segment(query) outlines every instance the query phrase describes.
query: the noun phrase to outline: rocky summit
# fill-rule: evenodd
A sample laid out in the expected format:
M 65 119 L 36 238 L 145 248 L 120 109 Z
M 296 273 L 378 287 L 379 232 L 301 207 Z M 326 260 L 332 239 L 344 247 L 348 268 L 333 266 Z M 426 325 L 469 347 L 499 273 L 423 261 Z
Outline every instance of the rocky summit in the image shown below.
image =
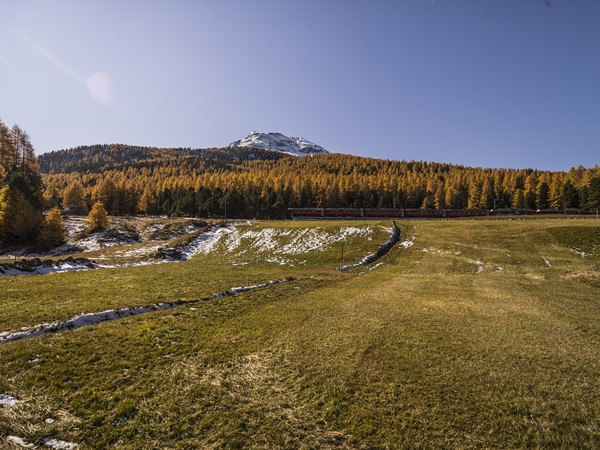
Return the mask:
M 322 147 L 311 142 L 301 137 L 289 137 L 277 132 L 264 133 L 253 131 L 243 139 L 232 142 L 228 147 L 248 147 L 272 150 L 298 156 L 330 153 Z

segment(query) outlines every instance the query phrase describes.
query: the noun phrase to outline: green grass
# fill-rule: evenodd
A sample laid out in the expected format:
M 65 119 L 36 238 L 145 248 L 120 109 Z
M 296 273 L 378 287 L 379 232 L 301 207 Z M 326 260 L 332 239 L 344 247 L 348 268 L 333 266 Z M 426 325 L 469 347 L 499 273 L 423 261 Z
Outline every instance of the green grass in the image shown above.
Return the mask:
M 338 246 L 291 258 L 293 267 L 267 262 L 269 254 L 242 252 L 256 247 L 247 239 L 236 253 L 217 252 L 182 263 L 29 277 L 1 278 L 0 330 L 68 317 L 79 312 L 198 297 L 237 285 L 252 284 L 292 276 L 291 282 L 243 294 L 101 324 L 68 332 L 5 344 L 0 347 L 0 391 L 23 400 L 12 408 L 0 409 L 0 443 L 8 445 L 2 436 L 17 435 L 37 444 L 48 434 L 77 443 L 83 448 L 150 448 L 259 447 L 319 448 L 326 447 L 597 447 L 600 443 L 600 361 L 597 356 L 600 343 L 600 311 L 596 240 L 597 222 L 592 220 L 480 221 L 402 221 L 403 237 L 415 236 L 412 248 L 394 248 L 372 272 L 363 267 L 342 273 L 334 271 L 339 263 Z M 355 263 L 388 237 L 382 229 L 374 240 L 345 242 L 345 263 Z M 252 225 L 253 229 L 358 226 L 366 223 L 271 223 Z M 576 245 L 586 253 L 585 257 L 570 250 Z M 249 264 L 232 265 L 236 259 Z

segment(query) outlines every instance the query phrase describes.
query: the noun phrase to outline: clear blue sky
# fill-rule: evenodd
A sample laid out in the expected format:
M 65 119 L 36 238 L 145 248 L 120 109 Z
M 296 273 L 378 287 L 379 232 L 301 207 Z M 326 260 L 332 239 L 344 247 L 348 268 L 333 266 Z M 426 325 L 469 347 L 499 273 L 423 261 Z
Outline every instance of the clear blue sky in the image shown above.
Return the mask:
M 600 163 L 600 0 L 427 0 L 179 1 L 0 1 L 0 119 L 8 125 L 17 123 L 29 133 L 38 153 L 88 144 L 113 143 L 154 146 L 209 147 L 224 146 L 256 129 L 304 137 L 334 152 L 393 159 L 440 161 L 476 166 L 565 170 L 581 164 L 587 167 Z

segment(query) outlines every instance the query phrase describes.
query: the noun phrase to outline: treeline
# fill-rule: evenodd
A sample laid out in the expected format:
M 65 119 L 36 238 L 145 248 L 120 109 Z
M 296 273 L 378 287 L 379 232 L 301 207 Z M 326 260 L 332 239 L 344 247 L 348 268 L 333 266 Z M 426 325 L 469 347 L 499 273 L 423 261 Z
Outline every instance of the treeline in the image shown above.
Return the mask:
M 268 160 L 214 160 L 195 155 L 170 152 L 159 158 L 154 152 L 148 159 L 140 158 L 129 164 L 111 157 L 113 163 L 100 169 L 72 172 L 51 173 L 44 175 L 46 186 L 44 197 L 51 206 L 84 205 L 89 208 L 96 202 L 102 202 L 111 214 L 164 214 L 238 218 L 284 218 L 288 207 L 445 208 L 526 208 L 530 209 L 567 208 L 582 208 L 591 210 L 600 207 L 600 168 L 573 168 L 567 172 L 555 172 L 526 169 L 486 169 L 417 161 L 392 161 L 337 154 L 316 155 L 311 157 L 282 157 Z
M 64 231 L 60 215 L 52 214 L 44 219 L 42 213 L 46 206 L 42 195 L 43 189 L 42 179 L 33 147 L 26 132 L 16 125 L 10 128 L 0 121 L 0 247 L 35 243 L 41 247 L 51 247 L 60 243 L 64 237 Z

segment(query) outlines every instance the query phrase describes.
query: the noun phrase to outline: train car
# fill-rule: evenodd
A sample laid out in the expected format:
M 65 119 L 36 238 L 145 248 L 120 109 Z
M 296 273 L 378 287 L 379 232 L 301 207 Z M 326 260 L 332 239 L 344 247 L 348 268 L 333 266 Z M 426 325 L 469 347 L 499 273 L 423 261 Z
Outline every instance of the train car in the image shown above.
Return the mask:
M 383 208 L 378 208 L 374 209 L 364 209 L 364 217 L 385 218 L 396 218 L 405 217 L 404 213 L 405 209 Z
M 288 214 L 294 219 L 301 219 L 305 218 L 306 219 L 322 217 L 324 216 L 325 208 L 288 208 Z
M 497 209 L 493 210 L 490 210 L 490 215 L 495 216 L 505 216 L 526 215 L 531 215 L 536 214 L 536 210 L 526 209 Z
M 579 209 L 575 208 L 571 208 L 569 209 L 560 209 L 562 210 L 554 209 L 538 209 L 535 214 L 542 215 L 550 215 L 548 214 L 557 215 L 584 215 L 588 213 L 584 210 Z
M 478 209 L 446 209 L 445 212 L 446 212 L 445 217 L 451 218 L 456 217 L 471 217 L 486 216 L 490 214 L 490 210 Z
M 445 217 L 446 211 L 441 209 L 405 209 L 405 217 L 412 218 L 441 218 Z
M 364 209 L 358 208 L 325 208 L 324 215 L 326 217 L 346 217 L 350 218 L 355 217 L 363 217 L 364 213 Z
M 548 215 L 565 214 L 565 210 L 551 209 L 538 209 L 536 212 L 537 215 Z

